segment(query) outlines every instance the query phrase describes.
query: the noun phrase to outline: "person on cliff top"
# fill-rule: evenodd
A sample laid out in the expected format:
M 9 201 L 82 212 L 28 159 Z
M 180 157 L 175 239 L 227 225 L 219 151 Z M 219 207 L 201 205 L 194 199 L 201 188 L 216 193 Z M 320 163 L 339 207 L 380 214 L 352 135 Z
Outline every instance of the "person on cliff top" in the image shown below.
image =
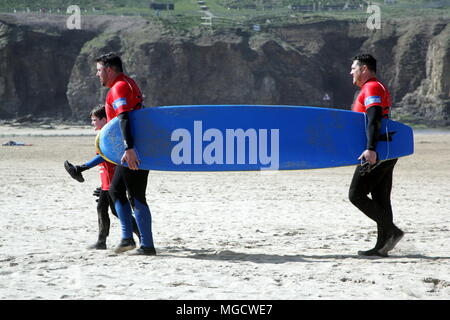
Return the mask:
M 103 161 L 98 164 L 100 174 L 101 186 L 94 191 L 93 195 L 98 197 L 97 202 L 98 225 L 99 229 L 97 242 L 92 245 L 88 246 L 88 249 L 93 249 L 102 250 L 107 249 L 106 240 L 109 235 L 110 225 L 110 221 L 108 212 L 108 208 L 110 208 L 112 214 L 116 217 L 118 217 L 111 198 L 109 194 L 109 190 L 111 182 L 116 166 L 109 162 Z M 99 160 L 96 156 L 93 160 L 80 166 L 71 164 L 67 159 L 64 164 L 66 170 L 74 179 L 80 182 L 84 182 L 82 172 L 95 166 L 95 162 Z M 107 122 L 106 118 L 105 105 L 99 105 L 94 107 L 90 114 L 92 125 L 96 131 L 100 130 Z M 140 239 L 140 235 L 135 218 L 132 217 L 133 231 Z
M 361 160 L 361 164 L 356 167 L 349 190 L 349 201 L 377 224 L 377 240 L 374 248 L 364 251 L 359 251 L 357 255 L 366 256 L 379 256 L 386 257 L 389 253 L 404 236 L 404 232 L 394 225 L 391 203 L 391 194 L 393 179 L 393 171 L 398 159 L 397 158 L 388 160 L 379 159 L 376 150 L 377 142 L 380 138 L 381 122 L 383 118 L 389 118 L 391 103 L 389 91 L 376 77 L 377 60 L 369 54 L 364 54 L 353 57 L 350 73 L 353 78 L 353 84 L 361 88 L 360 92 L 351 109 L 356 112 L 361 112 L 365 114 L 366 123 L 367 146 L 358 159 Z M 371 193 L 371 199 L 367 196 Z

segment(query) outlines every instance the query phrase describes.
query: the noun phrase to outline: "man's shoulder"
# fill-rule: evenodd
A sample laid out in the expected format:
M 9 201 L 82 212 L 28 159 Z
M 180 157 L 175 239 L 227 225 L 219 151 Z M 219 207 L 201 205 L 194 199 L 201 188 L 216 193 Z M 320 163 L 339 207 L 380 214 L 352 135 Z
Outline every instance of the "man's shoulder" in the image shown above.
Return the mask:
M 124 74 L 123 73 L 120 77 L 115 83 L 112 88 L 117 88 L 121 89 L 126 88 L 130 88 L 130 86 L 137 86 L 136 81 L 128 76 Z
M 120 78 L 122 79 L 117 80 L 111 88 L 110 92 L 113 94 L 122 94 L 126 93 L 131 90 L 130 85 L 124 78 Z
M 120 78 L 122 79 L 118 79 L 111 88 L 111 89 L 115 89 L 120 88 L 126 86 L 128 86 L 127 81 L 126 82 L 125 78 Z
M 363 86 L 362 91 L 367 92 L 374 92 L 385 91 L 385 86 L 379 81 L 375 79 L 376 80 L 369 81 Z
M 376 87 L 381 86 L 381 82 L 377 79 L 375 78 L 373 78 L 369 80 L 364 84 L 364 87 Z

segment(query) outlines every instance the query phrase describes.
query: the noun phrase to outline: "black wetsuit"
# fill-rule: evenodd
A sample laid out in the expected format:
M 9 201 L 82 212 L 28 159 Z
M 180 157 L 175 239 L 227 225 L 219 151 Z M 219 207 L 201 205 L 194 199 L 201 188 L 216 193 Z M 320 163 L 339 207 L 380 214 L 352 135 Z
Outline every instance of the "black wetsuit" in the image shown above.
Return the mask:
M 397 229 L 393 222 L 393 216 L 391 204 L 391 195 L 393 176 L 393 171 L 398 159 L 385 160 L 377 159 L 379 162 L 371 167 L 366 164 L 357 166 L 354 173 L 349 190 L 349 200 L 366 215 L 377 223 L 378 235 L 377 242 L 374 249 L 379 249 L 384 245 L 386 238 L 390 235 Z M 368 143 L 366 148 L 374 151 L 379 137 L 382 116 L 382 111 L 380 106 L 373 106 L 367 110 L 367 118 L 368 122 L 367 127 Z M 371 194 L 371 198 L 367 195 Z
M 111 213 L 118 218 L 118 216 L 114 206 L 114 203 L 111 198 L 108 190 L 99 190 L 99 196 L 97 205 L 98 221 L 99 230 L 98 241 L 100 243 L 105 243 L 106 239 L 109 235 L 110 225 L 110 220 L 109 216 L 108 209 L 111 209 Z M 133 216 L 132 218 L 133 231 L 140 239 L 140 235 L 135 218 Z

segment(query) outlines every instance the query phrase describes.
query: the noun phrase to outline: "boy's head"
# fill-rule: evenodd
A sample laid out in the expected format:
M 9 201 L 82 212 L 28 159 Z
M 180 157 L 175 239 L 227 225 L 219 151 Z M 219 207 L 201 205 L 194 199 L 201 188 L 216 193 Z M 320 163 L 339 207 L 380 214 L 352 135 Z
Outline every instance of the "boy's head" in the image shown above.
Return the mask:
M 95 130 L 100 130 L 107 122 L 105 107 L 105 106 L 101 104 L 93 108 L 90 114 L 91 119 L 91 123 L 94 127 Z

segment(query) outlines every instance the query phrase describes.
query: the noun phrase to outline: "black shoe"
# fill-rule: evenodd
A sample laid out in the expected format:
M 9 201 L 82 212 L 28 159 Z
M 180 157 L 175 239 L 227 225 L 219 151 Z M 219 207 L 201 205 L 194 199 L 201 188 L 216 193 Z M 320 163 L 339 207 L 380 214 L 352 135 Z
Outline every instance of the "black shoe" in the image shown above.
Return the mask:
M 97 241 L 96 243 L 87 247 L 87 249 L 92 250 L 103 250 L 107 249 L 106 243 L 101 241 Z
M 377 249 L 374 248 L 366 251 L 358 251 L 358 255 L 361 256 L 375 256 L 384 257 L 388 257 L 388 255 L 381 252 Z
M 122 239 L 118 246 L 114 249 L 115 254 L 116 253 L 120 253 L 131 250 L 137 247 L 135 242 L 134 239 L 130 238 L 128 239 Z
M 136 250 L 132 253 L 129 255 L 145 255 L 152 256 L 156 255 L 156 251 L 154 247 L 144 247 L 142 246 Z
M 81 173 L 76 166 L 73 165 L 66 160 L 64 163 L 64 167 L 71 177 L 79 182 L 83 182 L 85 181 Z
M 404 236 L 404 232 L 401 230 L 397 228 L 387 237 L 387 239 L 385 244 L 380 250 L 379 248 L 379 252 L 380 252 L 387 255 L 388 252 L 392 250 L 403 237 Z

